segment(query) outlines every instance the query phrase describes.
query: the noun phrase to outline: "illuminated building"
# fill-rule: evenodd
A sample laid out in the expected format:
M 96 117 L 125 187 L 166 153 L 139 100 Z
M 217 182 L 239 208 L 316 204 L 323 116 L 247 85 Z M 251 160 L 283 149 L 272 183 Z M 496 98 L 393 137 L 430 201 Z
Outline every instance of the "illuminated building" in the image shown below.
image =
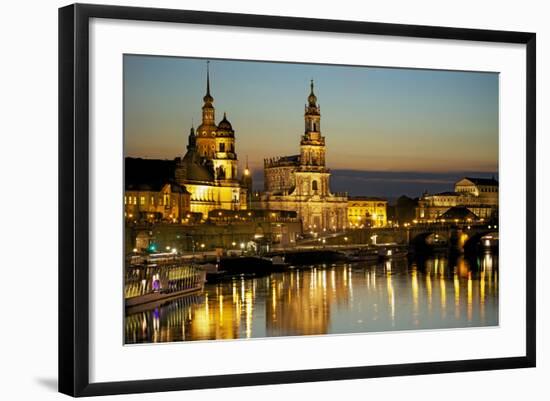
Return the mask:
M 445 215 L 451 208 L 464 207 L 475 216 L 470 216 L 470 220 L 487 219 L 496 218 L 498 215 L 498 181 L 494 179 L 465 177 L 456 183 L 454 192 L 444 192 L 436 194 L 432 194 L 424 193 L 419 200 L 416 212 L 416 219 L 420 221 L 433 221 L 445 219 Z
M 154 222 L 163 221 L 173 223 L 180 223 L 185 217 L 190 210 L 190 194 L 185 187 L 172 182 L 168 182 L 162 185 L 148 184 L 142 184 L 138 185 L 128 184 L 125 191 L 124 201 L 125 217 L 128 222 Z
M 348 224 L 350 228 L 371 227 L 384 227 L 387 223 L 387 207 L 388 201 L 384 199 L 375 197 L 350 197 L 348 200 Z
M 347 193 L 331 193 L 330 188 L 330 170 L 326 167 L 325 160 L 326 149 L 325 140 L 321 133 L 320 122 L 320 110 L 312 81 L 304 116 L 305 126 L 304 133 L 301 138 L 299 155 L 270 158 L 264 160 L 264 192 L 255 196 L 254 203 L 255 208 L 278 210 L 295 210 L 302 221 L 304 230 L 317 232 L 322 231 L 339 231 L 345 228 L 347 223 Z
M 476 197 L 481 203 L 493 206 L 498 206 L 498 191 L 499 187 L 498 182 L 493 178 L 489 179 L 485 178 L 476 178 L 466 177 L 455 183 L 455 192 L 462 195 L 470 194 Z
M 191 194 L 191 211 L 201 213 L 206 216 L 210 210 L 218 209 L 238 210 L 247 207 L 247 195 L 246 188 L 242 187 L 238 175 L 238 160 L 235 148 L 235 132 L 225 113 L 222 120 L 216 125 L 215 120 L 215 109 L 213 105 L 214 100 L 210 92 L 210 79 L 209 70 L 207 70 L 207 80 L 206 93 L 203 98 L 202 115 L 202 121 L 196 130 L 191 129 L 188 139 L 187 151 L 184 157 L 176 159 L 175 176 L 178 183 L 185 186 Z M 251 175 L 248 179 L 251 187 Z

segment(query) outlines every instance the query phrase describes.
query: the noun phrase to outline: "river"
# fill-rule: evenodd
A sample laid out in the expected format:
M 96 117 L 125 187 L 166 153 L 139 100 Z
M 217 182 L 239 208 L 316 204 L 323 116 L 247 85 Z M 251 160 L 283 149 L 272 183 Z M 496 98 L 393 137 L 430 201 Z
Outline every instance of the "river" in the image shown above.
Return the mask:
M 324 265 L 298 266 L 285 273 L 274 273 L 265 277 L 247 278 L 237 277 L 218 283 L 207 284 L 201 293 L 176 299 L 161 305 L 129 314 L 125 320 L 125 339 L 127 344 L 155 342 L 167 342 L 329 334 L 491 326 L 498 325 L 499 308 L 498 297 L 498 255 L 487 253 L 470 259 L 460 256 L 451 260 L 446 256 L 429 257 L 423 260 L 410 261 L 403 259 L 374 263 L 341 263 Z

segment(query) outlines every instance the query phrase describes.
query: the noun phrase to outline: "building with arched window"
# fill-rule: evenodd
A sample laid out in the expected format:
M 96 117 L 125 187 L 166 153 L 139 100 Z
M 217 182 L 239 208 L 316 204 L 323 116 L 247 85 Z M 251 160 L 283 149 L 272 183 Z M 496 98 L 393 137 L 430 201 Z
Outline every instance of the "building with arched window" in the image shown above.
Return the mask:
M 325 160 L 326 149 L 325 138 L 321 133 L 320 111 L 312 80 L 310 93 L 305 109 L 304 120 L 305 124 L 304 133 L 301 137 L 300 146 L 300 154 L 296 155 L 270 158 L 264 160 L 264 191 L 256 196 L 253 203 L 254 207 L 263 209 L 296 211 L 302 222 L 304 231 L 320 232 L 325 231 L 340 231 L 347 227 L 347 193 L 334 193 L 330 191 L 330 170 L 326 167 Z
M 348 198 L 348 223 L 350 228 L 379 227 L 383 227 L 387 225 L 387 207 L 388 201 L 384 199 L 376 197 L 369 197 L 358 196 Z
M 419 200 L 416 210 L 416 219 L 423 222 L 432 222 L 446 219 L 445 213 L 454 207 L 466 207 L 475 217 L 468 217 L 473 221 L 481 219 L 485 220 L 498 218 L 499 192 L 499 182 L 494 178 L 484 178 L 464 177 L 455 183 L 454 192 L 445 192 L 433 194 L 424 193 Z
M 124 197 L 124 202 L 125 218 L 127 222 L 160 222 L 181 223 L 185 217 L 190 211 L 190 194 L 184 187 L 172 182 L 167 181 L 161 184 L 157 183 L 147 184 L 127 184 Z
M 191 212 L 201 213 L 205 219 L 210 210 L 218 209 L 239 210 L 247 207 L 248 193 L 251 189 L 251 176 L 247 168 L 243 177 L 238 178 L 238 160 L 235 148 L 235 132 L 225 113 L 222 120 L 216 125 L 215 120 L 215 109 L 213 105 L 214 99 L 210 92 L 210 74 L 207 68 L 206 94 L 203 98 L 202 115 L 202 121 L 196 130 L 192 127 L 188 139 L 187 151 L 183 158 L 176 158 L 175 177 L 178 183 L 185 186 L 191 195 Z

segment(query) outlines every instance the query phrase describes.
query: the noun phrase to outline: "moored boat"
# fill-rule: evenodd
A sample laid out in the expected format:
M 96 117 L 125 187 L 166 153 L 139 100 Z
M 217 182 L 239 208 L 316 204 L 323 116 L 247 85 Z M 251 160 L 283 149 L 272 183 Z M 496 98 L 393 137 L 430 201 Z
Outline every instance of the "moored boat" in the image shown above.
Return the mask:
M 376 250 L 368 249 L 358 249 L 356 250 L 345 251 L 341 253 L 343 253 L 347 261 L 352 262 L 374 262 L 378 260 L 379 256 Z
M 206 279 L 206 270 L 173 254 L 153 254 L 142 256 L 138 258 L 132 257 L 126 265 L 125 280 L 125 307 L 131 307 L 143 304 L 157 302 L 203 290 Z
M 403 247 L 391 246 L 383 246 L 378 248 L 378 256 L 383 260 L 402 258 L 406 257 L 408 255 L 408 251 L 404 248 Z

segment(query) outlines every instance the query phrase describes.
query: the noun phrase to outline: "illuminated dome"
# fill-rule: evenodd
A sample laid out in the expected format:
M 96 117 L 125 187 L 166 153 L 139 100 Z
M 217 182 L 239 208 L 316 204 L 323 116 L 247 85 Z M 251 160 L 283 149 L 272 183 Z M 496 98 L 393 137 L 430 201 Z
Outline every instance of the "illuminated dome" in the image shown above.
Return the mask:
M 233 131 L 231 123 L 227 120 L 226 114 L 225 112 L 223 118 L 218 125 L 218 130 L 221 131 L 229 131 L 227 132 Z
M 191 147 L 188 151 L 179 164 L 180 173 L 182 178 L 188 181 L 192 181 L 207 182 L 213 181 L 214 177 L 212 171 L 206 166 L 202 163 L 195 149 Z

